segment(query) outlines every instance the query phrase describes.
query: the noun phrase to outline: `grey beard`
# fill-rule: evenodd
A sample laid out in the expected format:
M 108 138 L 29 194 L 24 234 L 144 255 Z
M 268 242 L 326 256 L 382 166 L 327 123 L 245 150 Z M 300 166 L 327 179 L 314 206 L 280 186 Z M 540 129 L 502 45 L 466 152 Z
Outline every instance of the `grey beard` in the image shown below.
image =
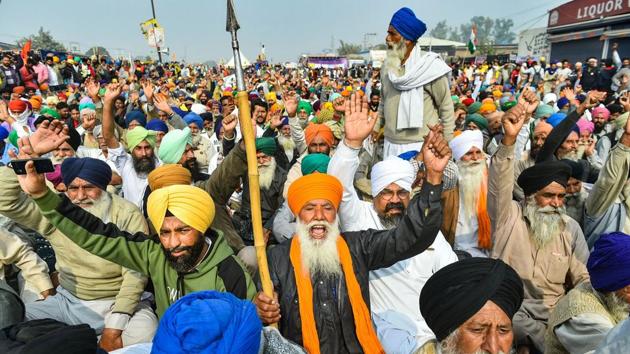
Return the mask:
M 528 196 L 525 201 L 525 205 L 523 211 L 524 216 L 529 220 L 529 227 L 532 240 L 536 246 L 540 249 L 544 248 L 548 244 L 554 239 L 559 236 L 566 226 L 562 216 L 566 214 L 566 208 L 563 206 L 559 208 L 555 208 L 551 206 L 541 207 L 538 206 L 533 196 Z
M 383 216 L 379 215 L 379 218 L 382 225 L 385 229 L 390 230 L 396 228 L 399 224 L 403 217 L 403 214 L 394 214 L 390 216 Z
M 558 156 L 559 159 L 565 159 L 570 160 L 575 162 L 579 160 L 579 156 L 577 151 L 572 151 L 562 156 Z
M 283 148 L 285 152 L 291 152 L 295 149 L 296 145 L 292 138 L 283 136 L 284 135 L 279 135 L 278 137 L 278 141 Z
M 271 187 L 273 180 L 275 176 L 276 168 L 276 163 L 275 158 L 271 158 L 273 159 L 266 165 L 262 166 L 258 166 L 259 178 L 259 184 L 261 188 L 267 190 Z
M 91 206 L 82 207 L 83 209 L 100 219 L 105 223 L 111 222 L 110 217 L 112 198 L 107 191 L 103 191 L 99 199 L 95 200 Z
M 137 173 L 148 173 L 155 169 L 155 160 L 152 158 L 146 157 L 138 159 L 132 156 L 133 163 L 134 169 Z
M 396 74 L 396 76 L 401 76 L 404 72 L 404 68 L 401 64 L 404 57 L 406 53 L 406 47 L 403 39 L 397 43 L 392 44 L 393 49 L 388 49 L 387 52 L 385 62 L 385 69 L 389 72 Z

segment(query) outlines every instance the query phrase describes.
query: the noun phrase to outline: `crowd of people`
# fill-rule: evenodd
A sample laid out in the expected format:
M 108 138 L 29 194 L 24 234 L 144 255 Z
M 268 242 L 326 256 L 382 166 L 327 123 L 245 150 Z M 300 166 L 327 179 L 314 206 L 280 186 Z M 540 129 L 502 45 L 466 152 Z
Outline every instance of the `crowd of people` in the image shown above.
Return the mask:
M 548 63 L 545 58 L 533 58 L 523 63 L 452 63 L 415 45 L 427 26 L 407 7 L 395 12 L 386 31 L 387 57 L 383 65 L 333 69 L 260 64 L 245 68 L 244 75 L 255 140 L 257 172 L 249 169 L 237 102 L 234 69 L 172 62 L 167 64 L 68 56 L 4 53 L 0 65 L 0 352 L 119 353 L 590 353 L 620 353 L 630 349 L 630 120 L 630 59 L 621 57 L 615 44 L 612 60 Z M 273 297 L 263 292 L 254 242 L 252 208 L 260 205 Z M 260 203 L 251 203 L 249 175 L 258 173 Z

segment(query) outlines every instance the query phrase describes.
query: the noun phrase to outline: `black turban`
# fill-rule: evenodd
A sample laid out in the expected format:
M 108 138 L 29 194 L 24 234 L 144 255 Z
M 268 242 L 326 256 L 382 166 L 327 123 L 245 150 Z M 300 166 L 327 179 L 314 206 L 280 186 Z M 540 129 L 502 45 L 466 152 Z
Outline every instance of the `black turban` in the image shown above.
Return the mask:
M 67 186 L 77 177 L 86 181 L 103 190 L 105 190 L 110 182 L 112 177 L 112 171 L 108 164 L 100 160 L 92 158 L 66 158 L 61 165 L 61 172 L 64 184 Z
M 556 160 L 554 161 L 546 161 L 538 163 L 524 170 L 520 175 L 517 180 L 518 185 L 523 189 L 525 196 L 531 195 L 547 186 L 552 182 L 556 182 L 565 187 L 567 186 L 568 180 L 571 175 L 571 168 L 565 163 Z
M 202 113 L 198 116 L 200 116 L 204 122 L 207 121 L 213 122 L 214 120 L 213 114 L 210 112 L 204 112 L 206 113 Z
M 491 301 L 501 308 L 511 320 L 523 301 L 523 285 L 521 279 L 515 271 L 501 260 L 486 258 L 468 258 L 451 264 L 441 269 L 429 278 L 422 290 L 420 298 L 420 310 L 428 325 L 434 333 L 438 341 L 443 340 L 474 315 L 485 305 L 487 301 Z
M 67 125 L 68 127 L 68 135 L 69 137 L 67 141 L 68 143 L 73 149 L 76 152 L 81 144 L 82 144 L 82 140 L 80 135 L 75 128 L 71 125 Z
M 568 159 L 559 160 L 571 168 L 571 177 L 579 180 L 583 182 L 591 183 L 595 183 L 598 177 L 598 170 L 591 167 L 590 163 L 585 160 L 581 159 L 577 161 L 568 160 Z

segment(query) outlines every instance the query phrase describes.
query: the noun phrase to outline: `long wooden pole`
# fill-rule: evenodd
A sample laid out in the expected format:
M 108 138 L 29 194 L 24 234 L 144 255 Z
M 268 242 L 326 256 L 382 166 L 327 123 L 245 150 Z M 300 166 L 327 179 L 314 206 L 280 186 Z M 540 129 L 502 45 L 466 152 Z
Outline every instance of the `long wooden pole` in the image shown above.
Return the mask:
M 228 9 L 226 30 L 231 33 L 237 86 L 238 90 L 237 97 L 237 104 L 239 112 L 239 122 L 245 144 L 248 170 L 248 176 L 250 196 L 250 206 L 254 240 L 260 278 L 263 291 L 268 297 L 273 298 L 273 285 L 270 277 L 266 253 L 266 244 L 263 234 L 260 192 L 258 168 L 255 144 L 255 137 L 251 118 L 250 105 L 244 81 L 244 75 L 240 59 L 240 51 L 236 32 L 240 27 L 237 22 L 232 1 L 228 0 L 227 5 Z M 274 328 L 278 325 L 273 324 Z

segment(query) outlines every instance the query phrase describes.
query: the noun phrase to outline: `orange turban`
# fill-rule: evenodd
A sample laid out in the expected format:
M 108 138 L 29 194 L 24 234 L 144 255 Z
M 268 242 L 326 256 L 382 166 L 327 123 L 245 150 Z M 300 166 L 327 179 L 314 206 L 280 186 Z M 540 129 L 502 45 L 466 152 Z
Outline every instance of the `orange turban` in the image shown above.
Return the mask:
M 33 109 L 37 110 L 41 109 L 42 104 L 42 100 L 41 96 L 34 96 L 30 98 L 29 102 L 30 102 Z
M 161 188 L 173 185 L 190 185 L 192 180 L 191 174 L 189 170 L 178 164 L 165 164 L 153 170 L 148 176 L 148 183 L 152 192 Z
M 327 200 L 331 202 L 337 210 L 341 201 L 343 193 L 343 187 L 340 181 L 336 177 L 326 174 L 320 173 L 316 173 L 301 177 L 294 181 L 289 187 L 287 196 L 288 204 L 293 214 L 297 216 L 300 212 L 305 204 L 312 200 L 321 199 Z
M 17 86 L 12 89 L 12 93 L 18 94 L 22 94 L 25 90 L 25 87 L 23 86 Z
M 309 124 L 304 131 L 305 135 L 306 144 L 308 145 L 318 136 L 322 138 L 326 142 L 328 146 L 333 146 L 333 132 L 329 127 L 324 124 L 320 124 L 310 123 Z
M 491 103 L 483 103 L 480 108 L 478 113 L 481 114 L 486 114 L 491 113 L 496 111 L 496 106 L 493 102 Z
M 47 91 L 49 89 L 49 85 L 46 83 L 44 83 L 40 85 L 40 90 L 43 91 Z

